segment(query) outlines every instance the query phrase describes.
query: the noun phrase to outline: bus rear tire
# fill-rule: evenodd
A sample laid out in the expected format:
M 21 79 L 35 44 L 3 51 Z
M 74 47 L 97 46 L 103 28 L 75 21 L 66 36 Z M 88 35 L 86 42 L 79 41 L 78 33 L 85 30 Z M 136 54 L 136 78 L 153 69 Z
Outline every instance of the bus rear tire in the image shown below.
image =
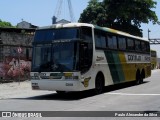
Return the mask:
M 138 70 L 136 74 L 136 82 L 134 82 L 138 85 L 143 83 L 143 75 L 139 73 L 141 72 Z
M 141 78 L 140 82 L 141 84 L 145 81 L 143 81 L 145 77 L 145 73 L 144 68 L 141 73 Z
M 98 74 L 95 81 L 95 94 L 101 94 L 103 92 L 104 88 L 104 77 L 102 73 L 100 74 Z

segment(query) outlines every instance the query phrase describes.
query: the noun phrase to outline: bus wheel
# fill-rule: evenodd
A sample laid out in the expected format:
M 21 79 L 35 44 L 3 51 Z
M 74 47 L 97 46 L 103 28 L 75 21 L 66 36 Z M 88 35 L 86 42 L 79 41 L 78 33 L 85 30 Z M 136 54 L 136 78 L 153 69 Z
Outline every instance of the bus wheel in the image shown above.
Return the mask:
M 63 91 L 57 91 L 56 90 L 57 94 L 61 94 L 59 95 L 64 94 L 67 92 Z
M 97 94 L 101 94 L 103 92 L 104 88 L 104 79 L 103 74 L 98 74 L 96 78 L 95 85 L 95 93 Z
M 136 79 L 135 84 L 138 84 L 136 85 L 140 84 L 141 74 L 140 76 L 140 71 L 138 70 L 136 74 Z
M 141 79 L 140 82 L 142 85 L 143 82 L 144 77 L 145 79 L 145 72 L 143 68 L 141 75 Z
M 137 71 L 136 78 L 136 83 L 137 85 L 143 83 L 143 78 L 141 74 L 140 75 L 140 71 Z

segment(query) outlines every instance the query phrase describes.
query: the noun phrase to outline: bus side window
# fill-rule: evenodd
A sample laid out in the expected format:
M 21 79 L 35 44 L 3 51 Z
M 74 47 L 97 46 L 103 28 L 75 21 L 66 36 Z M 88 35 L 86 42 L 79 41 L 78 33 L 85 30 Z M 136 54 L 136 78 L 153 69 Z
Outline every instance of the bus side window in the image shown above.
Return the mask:
M 107 39 L 108 41 L 108 48 L 113 49 L 117 49 L 117 37 L 116 36 L 108 35 Z
M 127 49 L 133 51 L 135 50 L 135 47 L 133 39 L 128 38 L 127 41 Z
M 115 36 L 112 37 L 113 43 L 113 49 L 117 49 L 117 37 Z
M 102 37 L 101 35 L 101 46 L 102 48 L 106 48 L 106 38 L 104 34 Z
M 118 37 L 118 45 L 120 50 L 126 50 L 126 41 L 125 37 Z
M 137 51 L 141 51 L 141 42 L 137 40 L 135 40 L 135 50 Z
M 95 44 L 97 48 L 101 48 L 101 37 L 99 35 L 95 34 Z
M 142 51 L 147 52 L 147 50 L 146 45 L 144 41 L 141 42 L 142 50 Z
M 105 49 L 106 47 L 106 37 L 105 32 L 99 30 L 95 30 L 95 44 L 96 48 L 101 49 Z
M 87 43 L 93 43 L 92 38 L 92 29 L 88 27 L 82 27 L 81 30 L 81 39 L 85 40 Z

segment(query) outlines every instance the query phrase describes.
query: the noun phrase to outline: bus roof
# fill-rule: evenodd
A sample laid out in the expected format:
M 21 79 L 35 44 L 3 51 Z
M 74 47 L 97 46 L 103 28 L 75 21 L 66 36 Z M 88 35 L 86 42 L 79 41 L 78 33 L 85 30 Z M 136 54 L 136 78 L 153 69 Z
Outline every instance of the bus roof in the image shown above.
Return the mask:
M 77 27 L 85 26 L 88 27 L 92 27 L 93 29 L 94 25 L 86 23 L 69 23 L 65 24 L 67 23 L 63 24 L 61 23 L 59 24 L 54 24 L 50 26 L 39 27 L 37 30 L 44 29 L 55 29 L 53 28 L 57 29 L 60 28 L 64 28 Z
M 59 23 L 61 24 L 55 24 L 48 26 L 41 27 L 37 28 L 37 30 L 48 29 L 53 29 L 64 28 L 77 27 L 81 27 L 82 26 L 94 28 L 105 31 L 116 34 L 121 35 L 132 38 L 139 39 L 144 41 L 148 41 L 149 43 L 148 39 L 147 39 L 140 37 L 132 35 L 128 33 L 124 32 L 109 28 L 105 27 L 101 27 L 96 25 L 85 23 L 69 23 L 65 24 Z

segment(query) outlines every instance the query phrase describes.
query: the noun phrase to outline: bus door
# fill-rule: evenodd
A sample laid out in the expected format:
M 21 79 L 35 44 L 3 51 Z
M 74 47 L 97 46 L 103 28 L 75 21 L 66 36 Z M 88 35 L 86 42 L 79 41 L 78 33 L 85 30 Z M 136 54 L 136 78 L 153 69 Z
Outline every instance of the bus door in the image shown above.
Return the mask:
M 80 46 L 79 53 L 80 51 L 79 55 L 80 53 L 79 60 L 80 66 L 80 70 L 82 73 L 86 72 L 89 68 L 90 63 L 89 63 L 91 58 L 89 58 L 89 54 L 88 43 L 80 43 Z

